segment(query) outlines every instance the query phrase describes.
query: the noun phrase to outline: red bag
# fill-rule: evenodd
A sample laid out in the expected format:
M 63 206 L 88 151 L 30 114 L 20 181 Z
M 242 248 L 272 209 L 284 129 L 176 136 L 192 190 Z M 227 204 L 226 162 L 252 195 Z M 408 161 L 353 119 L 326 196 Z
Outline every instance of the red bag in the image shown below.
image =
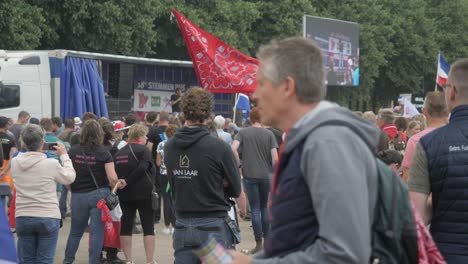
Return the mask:
M 110 221 L 112 222 L 105 222 L 104 239 L 103 247 L 107 247 L 114 248 L 119 248 L 121 247 L 120 240 L 120 235 L 121 223 L 119 222 L 114 222 Z
M 420 215 L 417 211 L 415 207 L 413 202 L 411 201 L 414 216 L 416 224 L 417 233 L 418 241 L 418 264 L 447 264 L 437 247 L 425 225 Z
M 101 209 L 102 213 L 102 218 L 101 218 L 104 223 L 104 241 L 103 245 L 104 247 L 115 248 L 119 248 L 121 247 L 120 240 L 120 233 L 121 225 L 120 221 L 113 221 L 112 218 L 111 214 L 103 199 L 101 199 L 97 204 L 97 208 Z

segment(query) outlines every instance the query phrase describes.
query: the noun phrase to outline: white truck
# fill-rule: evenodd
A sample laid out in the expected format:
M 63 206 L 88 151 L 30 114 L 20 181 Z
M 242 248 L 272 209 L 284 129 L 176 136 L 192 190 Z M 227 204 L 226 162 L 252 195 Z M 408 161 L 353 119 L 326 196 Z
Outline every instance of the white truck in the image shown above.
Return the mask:
M 94 112 L 101 116 L 107 116 L 114 119 L 133 111 L 171 111 L 167 104 L 168 97 L 179 87 L 185 90 L 192 86 L 199 85 L 191 61 L 164 60 L 105 54 L 66 50 L 28 51 L 20 51 L 0 50 L 0 116 L 7 116 L 15 119 L 20 111 L 24 110 L 29 112 L 33 118 L 59 116 L 63 118 L 79 116 L 86 111 Z M 232 114 L 233 96 L 225 94 L 215 94 L 215 112 L 227 116 Z M 138 96 L 147 99 L 144 101 L 138 100 Z

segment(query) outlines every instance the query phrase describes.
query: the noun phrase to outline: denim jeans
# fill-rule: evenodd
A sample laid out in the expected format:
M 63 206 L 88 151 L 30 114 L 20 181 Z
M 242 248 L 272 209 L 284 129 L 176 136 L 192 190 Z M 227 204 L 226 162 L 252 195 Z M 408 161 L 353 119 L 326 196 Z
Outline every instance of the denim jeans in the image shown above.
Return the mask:
M 66 218 L 67 208 L 67 202 L 68 190 L 64 185 L 62 188 L 60 197 L 59 202 L 59 207 L 61 215 L 61 218 L 64 219 Z
M 232 236 L 224 219 L 225 218 L 178 218 L 176 221 L 175 230 L 173 236 L 174 258 L 175 256 L 174 264 L 190 264 L 201 263 L 198 257 L 192 252 L 203 245 L 208 239 L 211 234 L 213 237 L 226 248 L 234 248 Z
M 103 199 L 110 194 L 110 189 L 106 187 L 89 192 L 81 193 L 73 192 L 71 199 L 71 227 L 65 251 L 65 258 L 63 263 L 73 263 L 83 234 L 88 225 L 88 219 L 90 219 L 90 232 L 89 259 L 88 263 L 92 264 L 96 264 L 100 263 L 100 254 L 103 246 L 104 232 L 104 224 L 101 219 L 101 210 L 96 207 L 97 202 L 101 199 Z
M 19 263 L 24 264 L 46 264 L 53 263 L 56 249 L 60 226 L 60 219 L 41 217 L 16 217 L 16 230 L 18 238 L 18 245 L 17 243 L 18 251 Z
M 247 195 L 247 196 L 251 210 L 251 217 L 255 240 L 258 241 L 267 236 L 269 228 L 268 203 L 268 197 L 270 190 L 270 183 L 269 179 L 265 179 L 243 178 L 244 189 Z

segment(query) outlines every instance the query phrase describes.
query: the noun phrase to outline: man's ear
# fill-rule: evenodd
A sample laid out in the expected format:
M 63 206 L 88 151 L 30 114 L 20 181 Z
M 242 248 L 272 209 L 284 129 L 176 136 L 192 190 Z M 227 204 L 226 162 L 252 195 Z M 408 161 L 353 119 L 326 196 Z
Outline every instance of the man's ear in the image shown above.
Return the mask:
M 294 79 L 290 76 L 288 76 L 284 81 L 284 94 L 286 97 L 290 97 L 296 95 L 297 93 L 296 83 Z
M 454 85 L 452 84 L 451 90 L 450 88 L 449 91 L 449 95 L 448 95 L 450 100 L 452 101 L 456 101 L 457 96 L 459 93 L 459 92 L 458 88 Z
M 422 109 L 422 114 L 427 117 L 428 116 L 428 112 L 426 108 L 424 106 Z

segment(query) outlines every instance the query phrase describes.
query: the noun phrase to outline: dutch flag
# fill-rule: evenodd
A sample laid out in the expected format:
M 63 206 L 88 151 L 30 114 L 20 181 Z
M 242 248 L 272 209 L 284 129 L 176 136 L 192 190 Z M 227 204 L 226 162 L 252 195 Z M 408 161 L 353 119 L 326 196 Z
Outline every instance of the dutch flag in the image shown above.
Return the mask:
M 448 77 L 448 74 L 450 70 L 450 66 L 440 53 L 439 52 L 438 59 L 437 80 L 437 84 L 442 87 L 447 81 Z

